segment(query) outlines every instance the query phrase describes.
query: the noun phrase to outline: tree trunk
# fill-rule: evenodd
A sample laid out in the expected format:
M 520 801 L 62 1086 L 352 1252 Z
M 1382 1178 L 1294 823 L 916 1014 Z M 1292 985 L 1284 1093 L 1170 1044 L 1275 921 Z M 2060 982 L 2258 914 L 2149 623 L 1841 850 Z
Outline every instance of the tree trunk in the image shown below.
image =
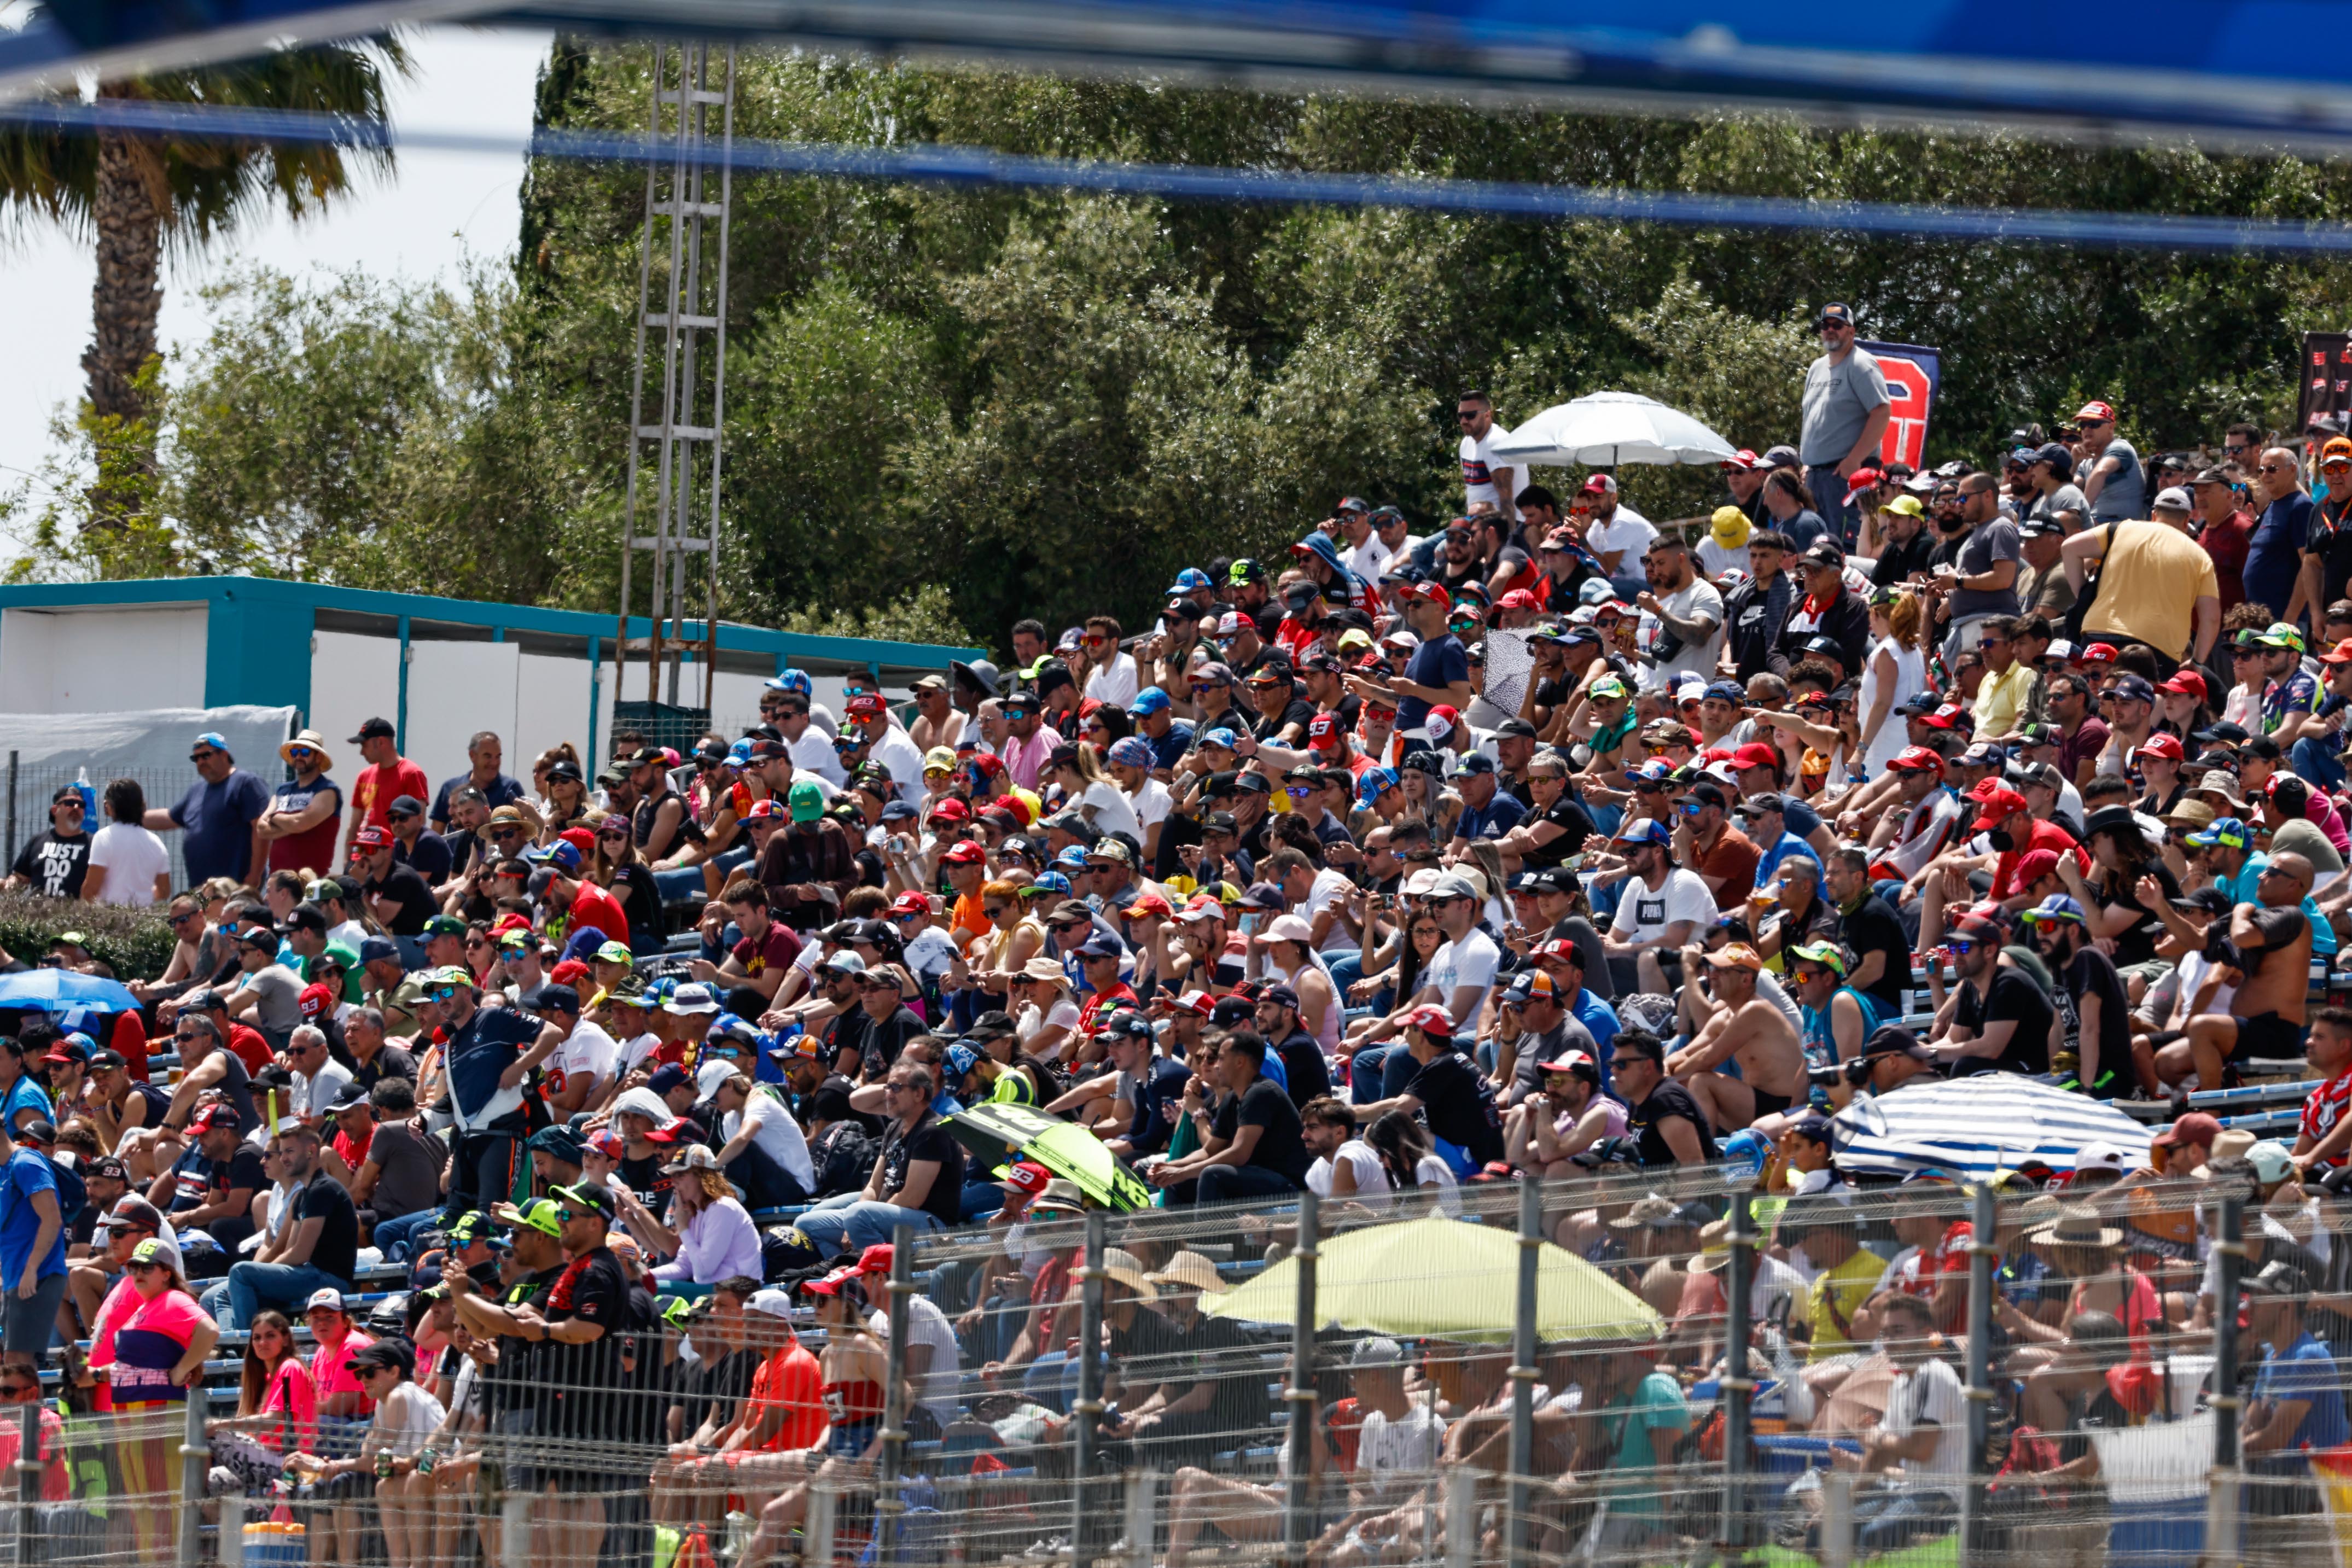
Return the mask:
M 157 352 L 163 215 L 148 159 L 134 138 L 101 132 L 92 213 L 97 234 L 97 269 L 93 295 L 93 340 L 81 360 L 100 455 L 99 482 L 88 494 L 90 524 L 119 532 L 129 528 L 147 501 L 154 459 L 151 373 L 142 378 Z M 100 88 L 101 97 L 129 96 L 111 84 Z

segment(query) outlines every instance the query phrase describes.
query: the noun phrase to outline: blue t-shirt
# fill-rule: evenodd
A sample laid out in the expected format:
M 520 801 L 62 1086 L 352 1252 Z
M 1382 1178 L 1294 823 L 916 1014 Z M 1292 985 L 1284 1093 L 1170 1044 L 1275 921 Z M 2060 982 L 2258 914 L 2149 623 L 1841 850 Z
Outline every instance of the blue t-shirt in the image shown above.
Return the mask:
M 491 810 L 523 800 L 528 792 L 519 781 L 501 773 L 488 786 L 481 787 L 488 805 Z M 441 784 L 428 812 L 429 821 L 445 822 L 448 821 L 451 797 L 457 791 L 474 784 L 469 770 Z
M 1604 1092 L 1613 1092 L 1612 1069 L 1614 1036 L 1622 1026 L 1611 1003 L 1598 997 L 1588 988 L 1580 988 L 1570 1009 L 1572 1015 L 1585 1029 L 1594 1041 L 1601 1075 L 1601 1086 Z
M 1821 868 L 1820 857 L 1806 840 L 1784 829 L 1784 832 L 1778 843 L 1770 847 L 1759 859 L 1755 878 L 1755 886 L 1761 888 L 1769 880 L 1774 870 L 1785 860 L 1792 856 L 1800 856 L 1812 862 L 1818 872 Z M 1784 824 L 1788 824 L 1788 815 L 1784 811 Z
M 46 1090 L 28 1074 L 18 1079 L 0 1103 L 0 1121 L 4 1121 L 12 1134 L 20 1131 L 24 1124 L 22 1113 L 30 1109 L 39 1120 L 56 1121 L 53 1104 Z
M 4 1178 L 0 1178 L 0 1289 L 14 1290 L 22 1277 L 41 1222 L 33 1199 L 43 1191 L 58 1197 L 58 1186 L 47 1158 L 30 1148 L 19 1146 L 6 1163 Z M 38 1261 L 36 1279 L 62 1275 L 66 1270 L 65 1227 L 61 1223 L 48 1253 Z
M 251 824 L 269 804 L 270 789 L 258 777 L 241 768 L 235 768 L 219 782 L 198 781 L 170 811 L 171 819 L 184 830 L 184 855 L 191 884 L 224 875 L 240 883 L 247 881 L 252 845 Z
M 489 1103 L 499 1092 L 499 1078 L 538 1037 L 541 1023 L 509 1009 L 478 1009 L 449 1040 L 446 1055 L 453 1099 L 459 1114 L 471 1117 Z
M 1126 1135 L 1135 1155 L 1163 1151 L 1168 1145 L 1174 1124 L 1163 1113 L 1163 1106 L 1179 1105 L 1191 1073 L 1184 1061 L 1157 1057 L 1139 1082 L 1134 1103 L 1134 1114 Z M 1277 1054 L 1269 1051 L 1269 1059 L 1276 1059 Z
M 1465 807 L 1457 819 L 1456 835 L 1468 840 L 1501 838 L 1517 825 L 1525 812 L 1525 807 L 1517 798 L 1498 789 L 1486 808 L 1475 810 Z
M 2264 507 L 2249 540 L 2242 580 L 2247 599 L 2268 606 L 2273 616 L 2283 618 L 2294 591 L 2314 507 L 2309 496 L 2299 492 Z
M 1460 642 L 1449 632 L 1420 644 L 1409 657 L 1405 675 L 1408 682 L 1441 690 L 1469 679 L 1466 653 Z M 1398 701 L 1395 728 L 1400 733 L 1419 729 L 1424 726 L 1432 704 L 1416 696 L 1402 695 Z
M 2297 1400 L 2309 1402 L 2304 1418 L 2286 1447 L 2294 1450 L 2323 1450 L 2336 1448 L 2347 1442 L 2347 1424 L 2341 1387 L 2330 1353 L 2307 1332 L 2284 1352 L 2273 1349 L 2266 1355 L 2255 1381 L 2254 1398 L 2267 1401 Z
M 1172 721 L 1166 734 L 1157 738 L 1142 737 L 1153 749 L 1156 768 L 1171 770 L 1179 766 L 1191 748 L 1195 728 L 1185 721 Z

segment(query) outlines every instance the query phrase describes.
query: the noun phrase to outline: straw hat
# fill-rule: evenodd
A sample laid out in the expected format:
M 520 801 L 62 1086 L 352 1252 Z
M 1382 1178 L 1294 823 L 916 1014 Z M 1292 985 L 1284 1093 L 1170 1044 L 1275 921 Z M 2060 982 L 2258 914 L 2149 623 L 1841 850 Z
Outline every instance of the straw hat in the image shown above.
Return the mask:
M 1124 1249 L 1109 1248 L 1104 1251 L 1103 1272 L 1108 1278 L 1127 1287 L 1140 1300 L 1148 1302 L 1156 1299 L 1157 1289 L 1144 1272 L 1139 1260 Z
M 1038 955 L 1028 960 L 1020 972 L 1022 977 L 1057 985 L 1066 991 L 1072 988 L 1067 973 L 1056 960 Z
M 332 762 L 331 755 L 320 732 L 312 728 L 302 730 L 280 746 L 278 753 L 282 760 L 291 763 L 289 753 L 295 747 L 307 747 L 315 753 L 315 759 L 321 773 L 331 769 Z
M 1203 1255 L 1189 1250 L 1181 1250 L 1171 1257 L 1163 1268 L 1147 1277 L 1153 1285 L 1222 1295 L 1228 1288 L 1213 1262 Z
M 2032 1232 L 2028 1239 L 2032 1242 L 2050 1245 L 2110 1247 L 2121 1242 L 2123 1233 L 2118 1228 L 2101 1225 L 2098 1212 L 2086 1208 L 2062 1208 L 2056 1221 Z
M 1730 1227 L 1727 1219 L 1716 1219 L 1702 1227 L 1699 1231 L 1701 1249 L 1689 1263 L 1690 1272 L 1712 1273 L 1727 1268 L 1730 1256 Z

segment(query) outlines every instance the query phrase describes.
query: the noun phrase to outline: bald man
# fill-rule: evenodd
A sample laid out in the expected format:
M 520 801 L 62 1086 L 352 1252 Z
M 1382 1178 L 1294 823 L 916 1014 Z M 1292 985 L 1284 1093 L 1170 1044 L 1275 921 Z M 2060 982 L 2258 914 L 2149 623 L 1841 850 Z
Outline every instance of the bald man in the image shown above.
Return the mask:
M 2275 853 L 2258 874 L 2255 904 L 2239 904 L 2230 915 L 2229 938 L 2243 962 L 2224 967 L 2223 982 L 2238 975 L 2231 1013 L 2201 1013 L 2190 1019 L 2186 1040 L 2166 1046 L 2158 1054 L 2158 1075 L 2176 1084 L 2192 1065 L 2200 1089 L 2223 1088 L 2229 1062 L 2245 1060 L 2300 1060 L 2307 1030 L 2306 996 L 2316 914 L 2305 904 L 2315 874 L 2309 860 L 2296 852 Z

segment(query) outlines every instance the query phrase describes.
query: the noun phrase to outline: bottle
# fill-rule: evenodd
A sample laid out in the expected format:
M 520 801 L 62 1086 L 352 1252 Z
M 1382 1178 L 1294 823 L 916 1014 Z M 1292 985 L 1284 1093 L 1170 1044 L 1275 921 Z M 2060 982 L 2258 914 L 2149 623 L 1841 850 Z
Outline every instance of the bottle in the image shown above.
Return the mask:
M 98 814 L 98 803 L 94 788 L 87 779 L 87 767 L 78 768 L 74 787 L 81 799 L 84 822 L 83 832 L 93 834 L 99 831 L 100 820 Z

